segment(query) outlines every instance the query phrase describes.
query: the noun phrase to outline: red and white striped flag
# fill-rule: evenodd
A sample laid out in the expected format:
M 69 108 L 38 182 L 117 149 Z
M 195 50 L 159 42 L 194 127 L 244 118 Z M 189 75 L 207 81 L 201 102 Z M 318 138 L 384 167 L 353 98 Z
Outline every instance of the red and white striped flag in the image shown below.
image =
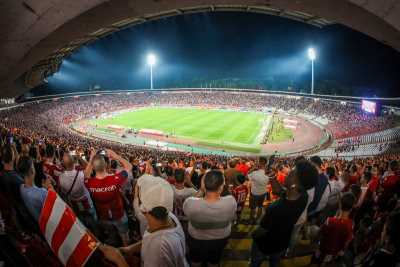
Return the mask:
M 39 225 L 41 230 L 52 250 L 65 267 L 83 267 L 87 261 L 100 243 L 97 240 L 79 220 L 71 209 L 57 194 L 54 190 L 49 190 L 39 218 Z

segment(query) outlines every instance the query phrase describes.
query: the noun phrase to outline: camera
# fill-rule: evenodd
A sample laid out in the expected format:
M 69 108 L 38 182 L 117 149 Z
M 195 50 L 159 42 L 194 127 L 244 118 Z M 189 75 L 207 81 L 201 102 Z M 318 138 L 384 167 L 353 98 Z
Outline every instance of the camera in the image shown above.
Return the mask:
M 106 156 L 107 154 L 105 150 L 100 150 L 96 153 L 100 155 Z

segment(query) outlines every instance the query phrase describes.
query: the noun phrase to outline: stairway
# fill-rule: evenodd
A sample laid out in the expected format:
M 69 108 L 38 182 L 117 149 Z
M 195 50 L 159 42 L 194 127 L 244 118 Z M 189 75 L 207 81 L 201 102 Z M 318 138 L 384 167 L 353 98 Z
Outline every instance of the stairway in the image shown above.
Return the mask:
M 248 267 L 249 263 L 251 246 L 252 242 L 251 233 L 256 229 L 257 225 L 248 225 L 240 223 L 232 228 L 232 234 L 223 254 L 221 267 Z M 312 255 L 315 250 L 315 246 L 310 245 L 310 242 L 303 240 L 297 244 L 295 251 L 296 255 L 291 258 L 283 258 L 280 264 L 281 267 L 299 267 L 310 266 L 311 258 Z M 250 211 L 247 205 L 242 214 L 242 219 L 248 220 Z M 261 267 L 267 267 L 269 263 L 265 262 Z

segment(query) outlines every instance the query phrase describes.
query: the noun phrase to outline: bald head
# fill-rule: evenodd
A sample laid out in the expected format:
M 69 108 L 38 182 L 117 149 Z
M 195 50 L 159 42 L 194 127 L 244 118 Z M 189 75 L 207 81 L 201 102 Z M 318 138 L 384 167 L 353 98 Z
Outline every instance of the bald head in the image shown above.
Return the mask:
M 103 156 L 98 154 L 93 159 L 93 168 L 96 172 L 97 173 L 105 172 L 106 170 L 106 162 Z

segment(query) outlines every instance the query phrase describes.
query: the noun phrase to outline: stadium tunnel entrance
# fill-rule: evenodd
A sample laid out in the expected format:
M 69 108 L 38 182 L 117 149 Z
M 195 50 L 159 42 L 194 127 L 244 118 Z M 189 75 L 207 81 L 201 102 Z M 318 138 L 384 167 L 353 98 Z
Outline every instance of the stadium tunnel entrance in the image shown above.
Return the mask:
M 0 64 L 0 96 L 5 97 L 15 97 L 38 85 L 48 76 L 57 71 L 64 57 L 68 56 L 81 46 L 126 27 L 152 20 L 172 16 L 197 12 L 236 11 L 265 13 L 290 18 L 321 27 L 334 23 L 339 23 L 364 33 L 400 51 L 400 10 L 398 1 L 394 0 L 376 1 L 359 1 L 355 0 L 341 1 L 330 1 L 308 0 L 301 1 L 283 0 L 270 0 L 266 1 L 254 0 L 205 0 L 200 2 L 196 0 L 155 1 L 143 0 L 130 1 L 126 0 L 90 0 L 70 2 L 66 1 L 33 0 L 24 2 L 14 1 L 8 1 L 3 7 L 2 16 L 5 21 L 9 21 L 1 34 L 3 40 L 1 48 L 3 64 Z

